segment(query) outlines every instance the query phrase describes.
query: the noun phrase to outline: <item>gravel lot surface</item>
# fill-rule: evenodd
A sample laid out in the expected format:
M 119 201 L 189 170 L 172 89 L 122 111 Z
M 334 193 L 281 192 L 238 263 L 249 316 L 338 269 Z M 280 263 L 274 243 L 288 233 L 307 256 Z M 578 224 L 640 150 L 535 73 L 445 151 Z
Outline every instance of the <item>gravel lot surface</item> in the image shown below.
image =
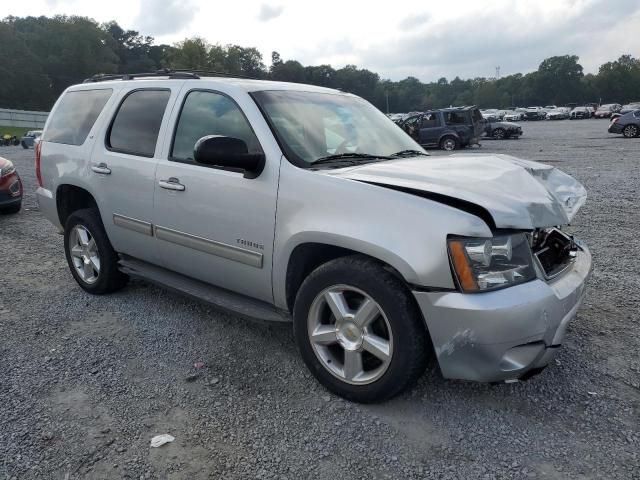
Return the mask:
M 621 479 L 640 478 L 640 241 L 639 185 L 640 140 L 607 135 L 607 121 L 586 121 L 523 122 L 525 136 L 518 140 L 484 141 L 480 151 L 505 153 L 553 164 L 580 179 L 590 196 L 571 228 L 590 245 L 596 262 L 586 301 L 568 330 L 565 346 L 549 369 L 525 383 L 496 386 L 444 380 L 436 368 L 426 374 L 414 389 L 383 405 L 365 406 L 349 403 L 329 394 L 307 372 L 295 349 L 290 327 L 243 320 L 138 281 L 112 296 L 90 297 L 75 284 L 65 262 L 62 238 L 37 210 L 34 195 L 33 150 L 0 146 L 0 155 L 15 161 L 28 192 L 21 213 L 0 218 L 0 479 L 149 478 L 176 479 L 277 479 L 522 478 Z M 151 437 L 165 432 L 175 436 L 174 443 L 150 449 Z

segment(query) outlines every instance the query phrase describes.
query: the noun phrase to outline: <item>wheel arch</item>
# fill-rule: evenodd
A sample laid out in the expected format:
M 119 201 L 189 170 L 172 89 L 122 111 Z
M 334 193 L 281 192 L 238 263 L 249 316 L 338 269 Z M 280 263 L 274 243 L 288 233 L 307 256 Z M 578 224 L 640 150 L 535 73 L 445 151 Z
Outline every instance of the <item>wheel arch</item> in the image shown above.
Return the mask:
M 56 204 L 58 216 L 61 225 L 64 226 L 69 216 L 75 211 L 85 208 L 94 208 L 98 209 L 98 205 L 93 194 L 85 188 L 76 185 L 65 183 L 58 186 L 56 190 Z
M 288 256 L 286 271 L 282 280 L 284 285 L 281 291 L 284 296 L 283 301 L 279 302 L 276 294 L 276 303 L 282 303 L 289 311 L 293 311 L 293 306 L 299 289 L 307 276 L 318 267 L 330 261 L 344 256 L 359 255 L 366 257 L 378 263 L 391 272 L 408 285 L 417 277 L 416 272 L 403 260 L 394 254 L 375 245 L 364 243 L 356 246 L 347 241 L 341 241 L 338 237 L 331 240 L 326 239 L 318 240 L 309 239 L 296 244 L 291 250 Z

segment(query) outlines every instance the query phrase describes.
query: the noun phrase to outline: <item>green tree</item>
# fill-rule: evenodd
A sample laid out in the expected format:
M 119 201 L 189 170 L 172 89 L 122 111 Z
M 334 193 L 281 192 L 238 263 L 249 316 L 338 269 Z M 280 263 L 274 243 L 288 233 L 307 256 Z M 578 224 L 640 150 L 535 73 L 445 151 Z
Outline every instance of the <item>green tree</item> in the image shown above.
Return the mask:
M 563 104 L 571 101 L 577 97 L 582 98 L 581 85 L 581 80 L 584 75 L 582 66 L 578 63 L 579 57 L 575 55 L 565 55 L 561 56 L 556 56 L 545 59 L 539 66 L 536 81 L 535 89 L 537 97 L 542 100 L 540 103 L 550 102 L 554 104 Z

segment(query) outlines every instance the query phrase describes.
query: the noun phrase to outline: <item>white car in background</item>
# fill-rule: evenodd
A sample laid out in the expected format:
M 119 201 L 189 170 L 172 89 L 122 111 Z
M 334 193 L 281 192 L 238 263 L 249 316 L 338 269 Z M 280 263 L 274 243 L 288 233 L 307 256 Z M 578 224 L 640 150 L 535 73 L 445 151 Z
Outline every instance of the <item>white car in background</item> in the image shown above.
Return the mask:
M 521 121 L 523 120 L 524 116 L 523 112 L 519 111 L 506 111 L 503 120 L 508 122 Z
M 548 111 L 546 117 L 547 120 L 557 120 L 568 119 L 569 117 L 570 110 L 568 108 L 564 107 L 560 107 Z

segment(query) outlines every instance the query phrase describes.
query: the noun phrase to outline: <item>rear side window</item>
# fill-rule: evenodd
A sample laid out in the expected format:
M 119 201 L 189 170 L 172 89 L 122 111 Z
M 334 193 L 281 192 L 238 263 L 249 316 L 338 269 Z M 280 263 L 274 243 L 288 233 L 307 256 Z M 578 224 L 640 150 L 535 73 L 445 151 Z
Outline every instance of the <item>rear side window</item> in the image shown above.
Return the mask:
M 186 162 L 193 162 L 194 146 L 199 139 L 208 135 L 219 135 L 233 137 L 243 140 L 247 145 L 249 153 L 258 153 L 262 151 L 257 138 L 244 114 L 233 100 L 223 94 L 207 91 L 200 91 L 196 90 L 189 93 L 186 98 L 177 125 L 170 160 Z
M 115 116 L 107 137 L 107 147 L 111 150 L 124 153 L 148 157 L 153 157 L 163 116 L 171 93 L 169 90 L 137 90 L 128 94 L 121 104 Z
M 64 94 L 50 121 L 43 139 L 48 142 L 72 145 L 82 145 L 86 139 L 97 118 L 112 94 L 112 89 L 101 89 L 99 90 L 90 90 L 70 91 Z
M 470 123 L 468 120 L 468 112 L 458 111 L 460 112 L 448 112 L 444 113 L 445 121 L 446 125 L 462 125 Z

